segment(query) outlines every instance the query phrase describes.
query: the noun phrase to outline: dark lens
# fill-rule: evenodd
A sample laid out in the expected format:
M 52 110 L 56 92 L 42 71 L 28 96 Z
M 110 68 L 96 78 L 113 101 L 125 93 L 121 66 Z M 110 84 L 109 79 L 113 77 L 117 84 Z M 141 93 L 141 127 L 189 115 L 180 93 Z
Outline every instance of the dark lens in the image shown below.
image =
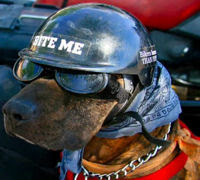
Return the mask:
M 71 92 L 81 94 L 88 94 L 97 93 L 103 90 L 106 86 L 108 82 L 108 75 L 106 74 L 102 74 L 86 73 L 82 72 L 84 73 L 79 72 L 77 73 L 69 73 L 57 72 L 56 75 L 56 79 L 61 86 L 65 89 Z
M 39 76 L 43 69 L 42 67 L 34 63 L 29 60 L 23 59 L 19 59 L 14 66 L 14 67 L 13 71 L 16 78 L 22 81 L 30 81 L 34 79 Z

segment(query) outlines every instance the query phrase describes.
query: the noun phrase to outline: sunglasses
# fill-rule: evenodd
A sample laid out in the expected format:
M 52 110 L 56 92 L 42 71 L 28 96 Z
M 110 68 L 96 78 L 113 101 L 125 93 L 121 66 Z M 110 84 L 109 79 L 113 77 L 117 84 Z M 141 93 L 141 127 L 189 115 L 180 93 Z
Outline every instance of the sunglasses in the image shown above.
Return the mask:
M 72 92 L 72 93 L 83 94 L 91 94 L 98 93 L 102 92 L 106 88 L 110 90 L 112 94 L 116 94 L 120 85 L 117 81 L 115 77 L 113 81 L 113 76 L 111 79 L 111 75 L 108 74 L 98 73 L 79 71 L 69 71 L 62 69 L 54 69 L 52 68 L 55 73 L 55 79 L 60 86 L 66 90 Z M 16 62 L 13 69 L 13 73 L 16 79 L 17 79 L 23 82 L 28 82 L 32 81 L 37 78 L 45 71 L 49 71 L 51 69 L 48 67 L 39 65 L 29 60 L 24 58 L 19 58 Z

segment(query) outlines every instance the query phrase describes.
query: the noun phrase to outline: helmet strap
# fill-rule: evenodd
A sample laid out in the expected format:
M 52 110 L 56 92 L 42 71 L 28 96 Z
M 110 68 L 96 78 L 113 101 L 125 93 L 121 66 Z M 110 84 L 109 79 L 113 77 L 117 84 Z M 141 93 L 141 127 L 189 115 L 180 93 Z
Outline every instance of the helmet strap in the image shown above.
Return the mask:
M 124 88 L 120 86 L 119 89 L 118 93 L 116 95 L 117 100 L 118 98 L 118 102 L 117 104 L 112 110 L 107 117 L 104 123 L 105 126 L 108 126 L 116 124 L 121 122 L 122 121 L 118 119 L 116 122 L 116 119 L 114 117 L 118 114 L 122 112 L 126 112 L 124 111 L 128 108 L 135 97 L 141 90 L 142 89 L 142 85 L 136 81 L 132 83 L 135 85 L 135 90 L 134 88 L 133 92 L 129 92 L 129 90 L 125 89 Z
M 120 114 L 115 118 L 119 119 L 117 118 L 121 119 L 125 119 L 129 117 L 132 117 L 133 118 L 141 124 L 142 128 L 142 132 L 144 136 L 147 140 L 153 144 L 157 145 L 158 146 L 168 146 L 171 142 L 167 140 L 159 139 L 155 137 L 152 136 L 147 130 L 143 122 L 142 116 L 138 114 L 140 113 L 133 111 L 127 111 L 129 112 L 125 112 L 121 114 Z

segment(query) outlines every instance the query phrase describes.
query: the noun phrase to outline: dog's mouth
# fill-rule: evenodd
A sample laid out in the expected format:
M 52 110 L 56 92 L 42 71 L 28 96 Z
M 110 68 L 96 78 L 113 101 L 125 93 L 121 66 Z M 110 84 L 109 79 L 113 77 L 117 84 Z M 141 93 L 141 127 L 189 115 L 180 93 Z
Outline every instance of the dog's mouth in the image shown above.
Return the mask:
M 50 147 L 44 144 L 46 143 L 41 143 L 41 141 L 38 141 L 34 142 L 32 138 L 30 138 L 28 134 L 30 133 L 28 133 L 29 131 L 27 127 L 26 130 L 24 130 L 24 127 L 22 126 L 29 127 L 25 124 L 29 122 L 25 122 L 25 123 L 18 121 L 20 122 L 15 121 L 10 118 L 4 113 L 4 126 L 7 134 L 11 135 L 9 136 L 17 137 L 24 140 L 29 143 L 32 144 L 39 145 L 45 148 L 52 149 L 53 151 L 53 149 L 57 150 L 53 147 L 49 148 Z M 34 137 L 34 134 L 31 136 Z
M 77 96 L 64 92 L 59 88 L 53 80 L 45 81 L 46 82 L 41 81 L 28 85 L 17 95 L 11 99 L 5 104 L 3 109 L 4 115 L 4 120 L 5 128 L 7 133 L 21 138 L 30 143 L 39 145 L 47 149 L 56 150 L 60 150 L 64 149 L 75 150 L 79 149 L 85 146 L 91 139 L 101 128 L 106 118 L 113 108 L 118 103 L 114 100 L 105 100 L 94 98 Z
M 39 120 L 30 120 L 23 122 L 17 121 L 4 114 L 4 124 L 7 134 L 20 138 L 24 140 L 29 143 L 37 145 L 50 150 L 61 150 L 65 148 L 67 149 L 74 150 L 80 149 L 86 145 L 89 141 L 101 127 L 104 121 L 104 116 L 96 122 L 98 122 L 95 126 L 95 122 L 92 122 L 93 118 L 89 119 L 84 119 L 87 123 L 82 123 L 84 124 L 79 123 L 72 125 L 67 126 L 65 121 L 61 119 L 60 123 L 56 123 L 56 120 L 52 120 L 52 126 L 49 126 L 45 123 L 43 123 Z M 74 120 L 80 119 L 80 117 L 73 115 L 69 115 L 68 119 L 69 123 Z M 74 117 L 72 118 L 69 117 Z
M 56 124 L 55 127 L 55 132 L 53 132 L 53 128 L 48 128 L 48 126 L 44 125 L 38 121 L 31 120 L 23 122 L 17 121 L 16 120 L 9 117 L 5 114 L 4 115 L 4 124 L 6 132 L 10 135 L 22 139 L 31 144 L 37 145 L 50 150 L 60 150 L 64 148 L 65 145 L 68 149 L 69 149 L 73 150 L 82 148 L 84 146 L 83 142 L 85 142 L 79 138 L 81 137 L 79 136 L 75 133 L 73 133 L 78 131 L 70 132 L 69 130 L 65 130 L 68 132 L 66 133 L 65 134 L 63 129 L 62 131 L 62 127 L 65 125 L 60 125 Z M 40 128 L 43 127 L 45 128 Z
M 19 138 L 24 140 L 31 144 L 36 144 L 31 141 L 16 133 L 12 134 Z

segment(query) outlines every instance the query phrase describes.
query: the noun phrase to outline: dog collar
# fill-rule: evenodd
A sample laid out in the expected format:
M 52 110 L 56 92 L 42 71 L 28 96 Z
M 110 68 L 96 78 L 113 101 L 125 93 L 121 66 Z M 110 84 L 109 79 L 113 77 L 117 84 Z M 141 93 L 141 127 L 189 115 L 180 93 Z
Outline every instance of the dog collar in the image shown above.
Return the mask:
M 98 177 L 98 179 L 104 179 L 104 178 L 108 179 L 112 179 L 114 177 L 115 179 L 119 179 L 119 177 L 124 176 L 124 177 L 128 175 L 130 173 L 132 173 L 139 167 L 143 164 L 150 160 L 151 158 L 156 156 L 159 151 L 160 150 L 164 147 L 160 146 L 157 145 L 154 149 L 144 156 L 137 159 L 138 160 L 133 160 L 129 162 L 129 163 L 120 169 L 114 172 L 112 172 L 108 174 L 101 174 L 93 173 L 89 171 L 82 165 L 83 173 L 83 174 L 85 177 L 86 180 L 89 177 Z M 168 130 L 163 139 L 165 142 L 168 138 L 168 136 L 170 132 L 171 128 L 171 124 L 169 124 Z M 76 180 L 79 175 L 79 173 L 78 172 L 75 176 L 74 180 Z
M 159 179 L 168 180 L 178 173 L 185 165 L 187 161 L 188 157 L 187 153 L 184 153 L 182 150 L 175 158 L 166 165 L 157 171 L 148 175 L 140 177 L 141 178 L 132 178 L 135 180 L 146 180 Z M 84 173 L 77 174 L 73 174 L 71 171 L 68 171 L 66 178 L 68 180 L 75 180 L 73 179 L 83 180 L 88 178 L 88 180 L 96 180 L 99 178 L 95 177 L 90 177 L 84 176 Z M 181 128 L 186 129 L 188 130 L 190 134 L 192 139 L 194 140 L 200 141 L 200 137 L 195 136 L 183 122 L 179 120 L 180 121 L 178 121 L 181 127 Z M 175 146 L 177 145 L 176 141 L 175 143 L 174 141 Z M 133 179 L 131 178 L 127 176 L 128 179 Z M 109 177 L 106 177 L 106 179 L 109 179 Z M 160 155 L 162 156 L 162 152 Z M 198 152 L 197 155 L 198 157 Z
M 188 158 L 188 156 L 183 152 L 181 152 L 175 159 L 168 164 L 159 170 L 151 174 L 138 178 L 133 178 L 132 180 L 148 180 L 157 179 L 168 180 L 178 173 L 184 166 Z M 66 180 L 76 180 L 74 179 L 81 180 L 87 180 L 85 179 L 92 180 L 97 180 L 100 178 L 94 177 L 89 177 L 89 178 L 82 173 L 78 174 L 74 174 L 70 171 L 68 171 L 66 176 Z M 129 180 L 131 180 L 132 179 L 130 177 Z M 108 177 L 107 179 L 109 179 Z

